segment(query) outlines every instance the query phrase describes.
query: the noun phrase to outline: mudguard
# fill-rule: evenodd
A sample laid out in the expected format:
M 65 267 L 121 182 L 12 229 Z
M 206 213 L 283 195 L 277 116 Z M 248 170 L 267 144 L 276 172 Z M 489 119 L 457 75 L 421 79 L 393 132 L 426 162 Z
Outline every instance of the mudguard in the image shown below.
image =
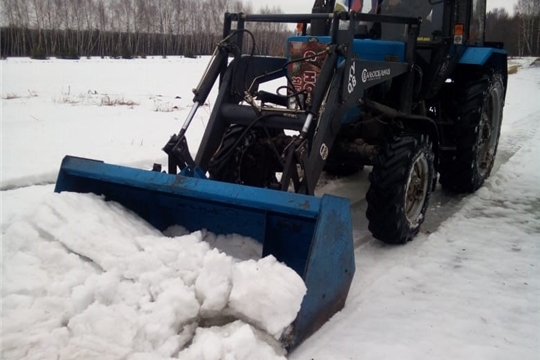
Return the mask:
M 479 65 L 481 66 L 485 65 L 488 60 L 495 54 L 503 55 L 505 59 L 507 54 L 506 50 L 487 47 L 468 47 L 465 52 L 460 59 L 459 64 Z

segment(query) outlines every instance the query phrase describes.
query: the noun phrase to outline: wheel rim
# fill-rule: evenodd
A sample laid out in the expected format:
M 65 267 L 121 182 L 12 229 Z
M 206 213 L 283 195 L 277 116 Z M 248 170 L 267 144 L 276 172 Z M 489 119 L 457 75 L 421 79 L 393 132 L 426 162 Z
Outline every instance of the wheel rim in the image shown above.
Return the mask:
M 412 226 L 418 225 L 422 219 L 421 216 L 429 186 L 429 166 L 428 161 L 425 155 L 421 154 L 414 162 L 410 171 L 407 184 L 405 202 L 405 212 L 407 219 Z
M 479 127 L 478 139 L 477 162 L 478 170 L 480 177 L 486 177 L 486 175 L 490 169 L 494 160 L 495 152 L 495 146 L 497 139 L 496 132 L 500 121 L 498 96 L 495 91 L 491 91 L 484 104 L 482 109 Z

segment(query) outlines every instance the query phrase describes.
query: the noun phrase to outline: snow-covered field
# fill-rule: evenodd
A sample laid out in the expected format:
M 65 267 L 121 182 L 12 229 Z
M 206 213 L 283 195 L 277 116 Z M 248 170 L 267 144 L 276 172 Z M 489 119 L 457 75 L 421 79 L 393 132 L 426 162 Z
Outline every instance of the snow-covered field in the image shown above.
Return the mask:
M 79 61 L 12 59 L 2 61 L 2 216 L 2 359 L 283 359 L 285 355 L 277 340 L 294 318 L 305 289 L 298 275 L 270 257 L 260 259 L 260 246 L 238 236 L 215 237 L 203 231 L 186 235 L 176 228 L 163 235 L 126 210 L 91 195 L 52 192 L 62 157 L 67 154 L 104 160 L 113 163 L 148 168 L 155 162 L 167 163 L 161 148 L 171 135 L 180 129 L 192 100 L 191 90 L 198 82 L 208 59 L 159 58 L 142 60 L 83 59 Z M 288 357 L 294 359 L 537 359 L 540 353 L 540 160 L 540 67 L 527 67 L 533 59 L 522 59 L 520 72 L 510 77 L 498 157 L 491 179 L 474 195 L 452 198 L 437 188 L 423 232 L 413 242 L 401 247 L 387 247 L 371 237 L 364 217 L 368 170 L 350 178 L 331 181 L 319 190 L 349 197 L 354 221 L 355 251 L 357 269 L 346 307 Z M 188 133 L 191 150 L 196 151 L 212 104 L 201 107 Z

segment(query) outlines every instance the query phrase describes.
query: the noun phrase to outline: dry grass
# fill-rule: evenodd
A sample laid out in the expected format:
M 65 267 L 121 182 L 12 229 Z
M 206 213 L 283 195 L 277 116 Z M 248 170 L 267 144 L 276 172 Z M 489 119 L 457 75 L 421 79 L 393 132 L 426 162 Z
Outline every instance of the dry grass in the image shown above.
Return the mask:
M 80 103 L 82 100 L 82 98 L 76 98 L 66 94 L 62 95 L 63 96 L 53 98 L 53 101 L 56 103 L 65 104 L 69 104 L 74 105 Z
M 156 112 L 166 112 L 164 113 L 172 112 L 176 110 L 176 108 L 170 104 L 169 104 L 157 103 L 159 104 L 154 104 L 154 108 L 153 111 Z
M 515 74 L 517 73 L 520 66 L 521 65 L 512 65 L 508 67 L 508 75 Z
M 153 100 L 154 104 L 153 105 L 153 111 L 156 112 L 172 112 L 179 109 L 179 108 L 170 102 L 164 100 L 159 96 L 155 98 Z
M 21 96 L 15 93 L 9 93 L 5 94 L 2 94 L 2 99 L 5 100 L 10 100 L 20 98 Z
M 52 98 L 55 103 L 67 104 L 76 105 L 76 104 L 92 106 L 127 106 L 131 107 L 135 106 L 139 104 L 134 101 L 125 99 L 124 97 L 118 97 L 106 95 L 100 95 L 95 91 L 89 91 L 86 93 L 82 93 L 78 95 L 72 95 L 69 93 L 63 93 L 61 96 Z
M 32 90 L 28 90 L 28 95 L 22 95 L 15 93 L 10 93 L 2 94 L 2 99 L 5 100 L 9 100 L 21 98 L 29 98 L 36 97 L 38 96 L 36 92 Z
M 113 98 L 107 95 L 103 96 L 102 96 L 100 105 L 103 106 L 128 106 L 132 107 L 138 105 L 140 105 L 139 104 L 131 100 L 127 100 L 122 97 L 117 98 Z
M 508 66 L 508 73 L 509 75 L 514 74 L 516 74 L 522 66 L 523 65 L 512 63 L 511 62 Z M 534 67 L 540 67 L 540 57 L 532 61 L 529 66 Z

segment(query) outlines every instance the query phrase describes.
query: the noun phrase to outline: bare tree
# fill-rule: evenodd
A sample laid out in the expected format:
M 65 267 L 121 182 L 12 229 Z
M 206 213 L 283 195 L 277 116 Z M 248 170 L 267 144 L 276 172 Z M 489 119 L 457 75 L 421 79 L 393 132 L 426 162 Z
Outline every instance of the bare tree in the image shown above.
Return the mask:
M 23 56 L 39 49 L 47 55 L 77 57 L 81 55 L 120 56 L 160 54 L 164 56 L 171 55 L 210 54 L 222 36 L 224 12 L 239 12 L 254 13 L 251 3 L 246 4 L 241 0 L 0 0 L 2 28 L 2 55 Z M 283 53 L 286 29 L 283 24 L 249 24 L 258 37 L 257 53 L 274 54 Z M 262 11 L 268 13 L 281 13 L 279 8 L 265 6 Z M 245 49 L 250 49 L 250 38 L 245 36 Z
M 532 55 L 538 52 L 538 45 L 540 42 L 540 0 L 518 0 L 517 4 L 515 5 L 514 10 L 519 21 L 520 31 L 518 40 L 520 44 L 520 50 L 519 48 L 520 55 Z

